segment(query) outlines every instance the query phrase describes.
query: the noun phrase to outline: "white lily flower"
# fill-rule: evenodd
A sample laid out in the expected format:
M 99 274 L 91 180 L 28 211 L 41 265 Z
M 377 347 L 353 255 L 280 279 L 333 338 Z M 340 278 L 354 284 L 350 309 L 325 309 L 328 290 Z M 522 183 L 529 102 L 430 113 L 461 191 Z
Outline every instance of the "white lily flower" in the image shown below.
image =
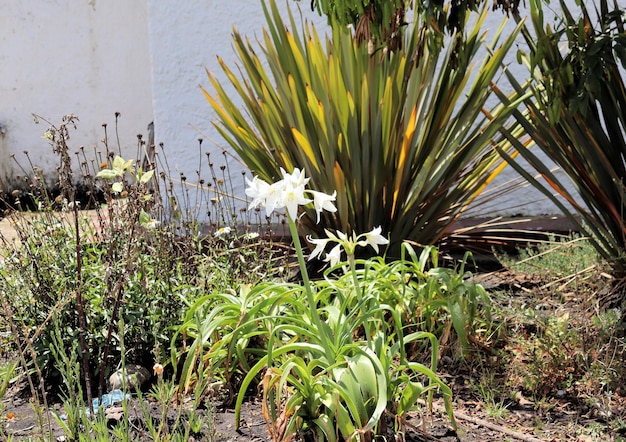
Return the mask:
M 325 210 L 331 212 L 336 212 L 337 210 L 336 206 L 331 202 L 336 200 L 336 191 L 334 191 L 332 195 L 330 195 L 320 192 L 310 190 L 311 195 L 312 193 L 315 210 L 317 215 L 317 219 L 316 223 L 319 223 L 322 210 Z
M 271 184 L 267 190 L 263 203 L 266 209 L 266 215 L 270 216 L 273 211 L 284 207 L 284 203 L 283 199 L 284 193 L 284 183 L 282 180 L 275 183 Z
M 248 187 L 245 190 L 246 195 L 253 199 L 249 206 L 249 210 L 263 203 L 269 190 L 270 184 L 255 176 L 251 182 L 247 177 L 246 182 Z
M 306 239 L 311 243 L 316 245 L 315 249 L 313 250 L 308 259 L 309 261 L 319 256 L 321 256 L 329 240 L 328 238 L 314 239 L 309 234 Z
M 297 213 L 299 205 L 306 205 L 312 201 L 304 196 L 305 189 L 304 185 L 300 185 L 293 187 L 286 185 L 283 191 L 282 198 L 282 202 L 287 209 L 289 215 L 293 220 L 297 219 Z
M 288 185 L 295 187 L 301 186 L 305 186 L 311 178 L 306 178 L 304 169 L 301 170 L 295 167 L 294 170 L 291 174 L 287 173 L 282 167 L 280 169 L 283 176 L 283 181 Z
M 372 247 L 378 254 L 379 251 L 379 245 L 385 245 L 389 243 L 388 239 L 381 235 L 382 230 L 381 226 L 379 226 L 364 234 L 366 239 L 366 243 Z
M 348 236 L 344 233 L 338 230 L 336 231 L 337 235 L 339 241 L 348 241 Z
M 334 266 L 341 261 L 341 244 L 337 244 L 326 256 L 325 261 L 330 263 L 331 266 Z
M 317 213 L 317 223 L 320 219 L 320 214 L 323 209 L 334 213 L 337 209 L 332 203 L 336 198 L 336 190 L 332 195 L 328 195 L 321 192 L 317 192 L 305 189 L 310 179 L 306 177 L 304 169 L 295 168 L 292 173 L 288 173 L 282 168 L 280 168 L 283 179 L 272 184 L 270 184 L 255 176 L 252 181 L 246 178 L 247 187 L 245 191 L 247 196 L 253 199 L 248 208 L 251 209 L 261 205 L 265 206 L 267 217 L 276 209 L 286 208 L 291 219 L 296 220 L 298 215 L 298 206 L 308 204 L 313 202 Z M 312 199 L 306 198 L 308 193 L 314 198 Z
M 385 245 L 389 243 L 388 239 L 381 235 L 382 228 L 379 226 L 366 233 L 361 234 L 357 236 L 356 234 L 348 235 L 338 230 L 334 233 L 324 228 L 327 238 L 314 239 L 310 236 L 306 236 L 308 241 L 316 245 L 308 260 L 321 256 L 328 242 L 336 243 L 336 246 L 330 252 L 326 254 L 324 261 L 329 262 L 334 265 L 341 260 L 341 248 L 350 256 L 354 256 L 356 246 L 365 247 L 369 245 L 379 254 L 379 245 Z

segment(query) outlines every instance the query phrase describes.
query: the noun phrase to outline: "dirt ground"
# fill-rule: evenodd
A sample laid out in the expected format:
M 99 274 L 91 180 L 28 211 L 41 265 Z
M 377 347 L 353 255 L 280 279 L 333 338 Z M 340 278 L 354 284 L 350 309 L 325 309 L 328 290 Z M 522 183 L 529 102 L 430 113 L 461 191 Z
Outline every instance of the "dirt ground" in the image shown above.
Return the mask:
M 455 441 L 470 442 L 507 441 L 545 442 L 568 441 L 612 441 L 621 439 L 597 431 L 593 434 L 585 434 L 585 429 L 601 424 L 602 420 L 591 412 L 587 415 L 582 415 L 579 407 L 565 399 L 555 403 L 550 412 L 538 411 L 534 404 L 528 401 L 509 405 L 506 417 L 502 419 L 489 419 L 484 405 L 467 387 L 465 375 L 447 375 L 446 379 L 455 391 L 455 404 L 454 411 L 458 426 L 456 433 L 452 428 L 443 409 L 443 402 L 439 399 L 435 401 L 432 414 L 424 410 L 423 416 L 414 415 L 408 420 L 406 440 L 410 442 L 430 441 L 451 442 Z M 202 432 L 193 436 L 189 441 L 217 441 L 224 442 L 271 441 L 259 402 L 252 400 L 244 403 L 240 430 L 235 429 L 234 410 L 223 408 L 217 403 L 213 409 L 200 412 L 211 413 L 214 428 L 204 428 Z M 43 435 L 38 417 L 28 399 L 9 395 L 4 400 L 6 407 L 4 416 L 6 433 L 18 441 Z M 143 417 L 136 399 L 130 399 L 128 406 L 132 431 L 137 440 L 151 440 L 142 424 Z M 64 441 L 65 434 L 56 419 L 51 415 L 50 426 L 44 425 L 44 440 Z M 115 414 L 116 409 L 112 407 L 109 427 L 113 428 L 120 416 Z M 149 413 L 157 419 L 161 412 L 153 403 Z M 56 404 L 50 408 L 59 415 L 63 414 L 62 405 Z

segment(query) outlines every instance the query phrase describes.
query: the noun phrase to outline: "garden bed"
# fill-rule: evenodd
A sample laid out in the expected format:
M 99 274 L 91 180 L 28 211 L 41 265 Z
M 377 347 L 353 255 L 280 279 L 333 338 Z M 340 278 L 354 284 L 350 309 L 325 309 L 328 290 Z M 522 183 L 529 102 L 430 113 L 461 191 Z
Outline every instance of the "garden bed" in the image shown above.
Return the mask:
M 432 415 L 425 410 L 421 417 L 412 413 L 408 421 L 410 433 L 406 435 L 408 441 L 455 441 L 478 442 L 510 440 L 534 441 L 617 441 L 626 436 L 626 397 L 623 388 L 613 391 L 596 388 L 601 385 L 602 378 L 595 386 L 591 379 L 573 381 L 568 389 L 562 389 L 556 374 L 578 371 L 581 367 L 568 367 L 576 362 L 575 356 L 562 360 L 545 356 L 542 361 L 514 358 L 516 345 L 527 356 L 541 349 L 534 340 L 547 318 L 569 318 L 566 329 L 577 332 L 551 345 L 561 345 L 563 351 L 582 351 L 581 335 L 610 331 L 608 326 L 601 330 L 591 325 L 591 319 L 596 317 L 596 307 L 590 299 L 589 285 L 555 292 L 545 289 L 547 281 L 536 275 L 503 271 L 475 276 L 488 288 L 501 315 L 500 320 L 507 324 L 509 337 L 493 348 L 479 349 L 467 362 L 455 361 L 444 353 L 438 373 L 454 392 L 454 411 L 459 427 L 456 433 L 452 430 L 441 400 L 435 400 Z M 243 403 L 241 418 L 241 429 L 235 430 L 234 410 L 214 400 L 212 409 L 203 410 L 210 418 L 211 426 L 206 426 L 192 440 L 229 441 L 269 441 L 266 423 L 262 415 L 260 402 L 251 397 Z M 4 416 L 7 434 L 14 436 L 14 440 L 24 440 L 42 434 L 35 414 L 23 384 L 9 388 L 3 401 L 6 405 Z M 137 399 L 133 398 L 127 403 L 134 436 L 141 436 L 142 417 Z M 513 376 L 529 376 L 535 372 L 538 394 L 534 397 L 522 388 L 523 379 L 513 380 Z M 156 401 L 148 400 L 150 414 L 156 419 L 160 419 L 161 411 Z M 62 440 L 63 432 L 52 418 L 53 440 Z M 615 361 L 623 366 L 623 347 L 616 347 Z M 524 310 L 536 312 L 535 319 L 523 315 Z M 62 404 L 54 404 L 50 408 L 61 414 Z M 617 366 L 607 366 L 604 375 L 608 376 Z M 516 382 L 521 388 L 509 390 Z M 115 428 L 116 420 L 111 419 L 110 426 Z M 550 391 L 550 376 L 555 383 Z M 589 352 L 602 351 L 599 346 Z M 544 375 L 537 373 L 542 367 L 543 363 Z M 530 347 L 522 350 L 524 342 Z M 518 339 L 511 339 L 516 331 Z M 611 339 L 623 339 L 613 335 Z M 50 434 L 44 434 L 47 441 Z

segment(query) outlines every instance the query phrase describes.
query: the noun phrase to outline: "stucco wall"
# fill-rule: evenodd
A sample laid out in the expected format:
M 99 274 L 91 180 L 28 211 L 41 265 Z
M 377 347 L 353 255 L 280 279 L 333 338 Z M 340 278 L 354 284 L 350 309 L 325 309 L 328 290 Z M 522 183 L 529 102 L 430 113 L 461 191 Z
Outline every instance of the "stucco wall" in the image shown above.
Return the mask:
M 216 168 L 225 163 L 224 148 L 230 152 L 226 143 L 212 125 L 215 115 L 201 91 L 200 86 L 211 90 L 206 70 L 214 72 L 228 91 L 228 82 L 217 61 L 219 55 L 229 66 L 234 68 L 236 61 L 235 52 L 231 44 L 233 27 L 253 41 L 261 35 L 265 20 L 260 0 L 204 1 L 174 0 L 166 1 L 148 0 L 148 10 L 150 22 L 150 39 L 152 51 L 152 65 L 153 103 L 155 111 L 155 141 L 163 143 L 170 167 L 174 170 L 184 172 L 190 181 L 196 182 L 198 168 L 204 178 L 209 178 L 206 152 L 210 152 Z M 236 194 L 243 197 L 245 186 L 240 172 L 245 168 L 235 160 L 229 158 L 228 163 Z M 303 14 L 321 28 L 325 26 L 326 18 L 320 17 L 308 10 L 309 2 L 302 2 Z M 289 0 L 292 10 L 297 14 L 298 4 Z M 202 154 L 199 153 L 198 138 L 203 138 Z M 285 0 L 280 0 L 276 3 L 285 11 Z
M 102 146 L 103 131 L 102 124 L 108 122 L 110 133 L 114 134 L 114 113 L 120 111 L 119 132 L 121 144 L 129 154 L 135 155 L 137 133 L 146 133 L 146 126 L 153 118 L 146 0 L 3 0 L 0 12 L 0 125 L 4 134 L 0 136 L 0 185 L 9 186 L 13 163 L 9 156 L 13 153 L 22 163 L 24 151 L 28 151 L 35 164 L 49 174 L 53 173 L 57 163 L 46 140 L 41 137 L 47 127 L 45 123 L 34 125 L 32 114 L 38 114 L 57 125 L 63 115 L 72 113 L 80 117 L 79 125 L 70 142 L 72 148 Z

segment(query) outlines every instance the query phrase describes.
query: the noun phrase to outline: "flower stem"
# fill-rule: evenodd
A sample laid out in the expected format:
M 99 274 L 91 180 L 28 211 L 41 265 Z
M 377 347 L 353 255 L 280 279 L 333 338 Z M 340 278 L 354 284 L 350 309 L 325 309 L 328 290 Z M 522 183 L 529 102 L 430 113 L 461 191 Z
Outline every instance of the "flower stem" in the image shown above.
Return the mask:
M 295 222 L 287 215 L 291 235 L 297 255 L 303 284 L 310 310 L 311 317 L 313 324 L 317 329 L 320 334 L 321 342 L 328 358 L 332 361 L 334 358 L 335 352 L 332 345 L 332 336 L 329 335 L 329 330 L 327 326 L 320 317 L 317 309 L 317 305 L 309 277 L 305 262 L 301 243 Z
M 354 252 L 347 255 L 354 286 L 354 290 L 357 301 L 357 305 L 361 305 L 361 308 L 365 309 L 365 305 L 360 304 L 363 302 L 364 294 L 361 290 L 360 283 L 357 275 L 356 266 L 356 262 Z M 374 331 L 373 325 L 368 320 L 363 323 L 366 338 L 369 343 L 373 335 Z

